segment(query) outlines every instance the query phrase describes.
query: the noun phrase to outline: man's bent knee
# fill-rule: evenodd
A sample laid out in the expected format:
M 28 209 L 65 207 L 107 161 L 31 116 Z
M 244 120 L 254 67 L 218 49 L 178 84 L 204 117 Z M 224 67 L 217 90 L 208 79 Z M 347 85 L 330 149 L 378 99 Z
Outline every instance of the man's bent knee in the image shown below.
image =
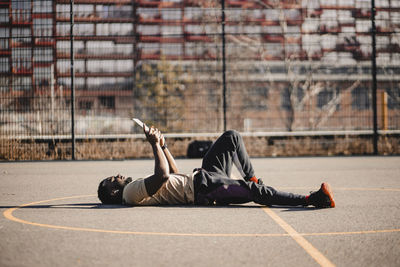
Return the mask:
M 234 130 L 228 130 L 226 131 L 225 131 L 223 135 L 228 136 L 237 137 L 241 137 L 240 133 L 238 131 Z

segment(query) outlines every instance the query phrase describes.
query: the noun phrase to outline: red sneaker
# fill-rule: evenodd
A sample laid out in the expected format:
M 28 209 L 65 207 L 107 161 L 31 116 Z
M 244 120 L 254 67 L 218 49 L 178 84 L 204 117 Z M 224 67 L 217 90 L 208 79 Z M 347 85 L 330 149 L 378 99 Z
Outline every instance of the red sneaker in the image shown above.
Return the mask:
M 333 193 L 329 184 L 327 183 L 323 183 L 322 182 L 321 187 L 318 191 L 314 192 L 310 192 L 312 193 L 308 196 L 308 203 L 318 208 L 334 208 L 335 206 L 335 202 L 333 197 Z

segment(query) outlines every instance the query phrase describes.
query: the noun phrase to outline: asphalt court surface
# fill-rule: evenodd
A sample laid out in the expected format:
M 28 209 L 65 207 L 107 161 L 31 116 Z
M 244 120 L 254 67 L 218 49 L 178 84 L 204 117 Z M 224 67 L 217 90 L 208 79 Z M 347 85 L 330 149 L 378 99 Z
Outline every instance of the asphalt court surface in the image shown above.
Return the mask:
M 0 163 L 0 207 L 2 215 L 0 221 L 0 266 L 107 266 L 111 265 L 148 266 L 309 266 L 400 266 L 400 157 L 307 157 L 303 158 L 256 158 L 252 160 L 257 176 L 278 190 L 304 194 L 317 189 L 322 181 L 330 182 L 335 195 L 336 209 L 322 209 L 291 207 L 265 207 L 252 203 L 222 207 L 172 206 L 144 207 L 130 207 L 107 205 L 99 205 L 96 195 L 97 186 L 101 178 L 120 173 L 127 176 L 141 177 L 153 172 L 153 160 L 53 162 Z M 179 159 L 177 162 L 181 172 L 187 173 L 200 165 L 200 160 Z

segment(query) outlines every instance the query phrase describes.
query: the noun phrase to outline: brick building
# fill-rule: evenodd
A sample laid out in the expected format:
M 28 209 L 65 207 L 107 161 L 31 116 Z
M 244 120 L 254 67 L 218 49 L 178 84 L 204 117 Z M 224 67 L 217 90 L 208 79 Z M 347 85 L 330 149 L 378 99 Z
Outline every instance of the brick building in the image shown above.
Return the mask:
M 230 128 L 252 131 L 323 129 L 338 130 L 371 129 L 371 41 L 370 1 L 358 0 L 335 0 L 235 1 L 225 0 L 226 67 L 228 124 Z M 182 85 L 183 111 L 180 119 L 186 123 L 171 127 L 171 131 L 220 131 L 222 122 L 222 15 L 220 1 L 171 0 L 167 1 L 143 0 L 74 0 L 74 62 L 77 114 L 81 115 L 129 117 L 133 114 L 145 114 L 136 97 L 144 92 L 137 89 L 143 65 L 157 66 L 161 60 L 178 67 L 185 77 L 176 77 Z M 71 82 L 70 63 L 70 4 L 68 0 L 20 1 L 0 1 L 0 88 L 3 99 L 14 98 L 19 110 L 31 111 L 36 108 L 31 99 L 40 96 L 64 97 L 68 107 Z M 387 117 L 387 126 L 382 124 L 380 128 L 399 129 L 400 25 L 400 5 L 394 0 L 376 1 L 378 84 L 379 95 L 386 93 L 387 104 L 382 106 L 382 122 Z M 155 67 L 154 72 L 164 75 L 163 71 Z M 156 122 L 161 118 L 148 118 Z

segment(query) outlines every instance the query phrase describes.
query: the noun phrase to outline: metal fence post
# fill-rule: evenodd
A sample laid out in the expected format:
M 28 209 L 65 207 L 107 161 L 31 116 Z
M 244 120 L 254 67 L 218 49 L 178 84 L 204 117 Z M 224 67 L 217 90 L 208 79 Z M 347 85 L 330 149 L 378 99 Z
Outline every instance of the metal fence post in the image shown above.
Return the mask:
M 375 0 L 371 0 L 371 18 L 372 28 L 371 32 L 372 38 L 372 79 L 373 82 L 372 87 L 372 96 L 373 118 L 373 152 L 376 156 L 378 153 L 378 140 L 377 117 L 377 77 L 376 54 L 376 36 L 375 13 Z
M 227 118 L 226 111 L 227 107 L 226 94 L 227 89 L 226 86 L 226 61 L 225 40 L 225 0 L 221 0 L 221 4 L 222 20 L 221 19 L 222 27 L 222 61 L 223 67 L 222 71 L 223 89 L 223 119 L 224 131 L 228 130 L 227 129 Z
M 70 3 L 70 58 L 71 64 L 70 64 L 71 86 L 71 126 L 72 156 L 72 160 L 75 160 L 75 107 L 75 96 L 74 75 L 74 36 L 73 32 L 74 24 L 74 0 L 71 0 Z

